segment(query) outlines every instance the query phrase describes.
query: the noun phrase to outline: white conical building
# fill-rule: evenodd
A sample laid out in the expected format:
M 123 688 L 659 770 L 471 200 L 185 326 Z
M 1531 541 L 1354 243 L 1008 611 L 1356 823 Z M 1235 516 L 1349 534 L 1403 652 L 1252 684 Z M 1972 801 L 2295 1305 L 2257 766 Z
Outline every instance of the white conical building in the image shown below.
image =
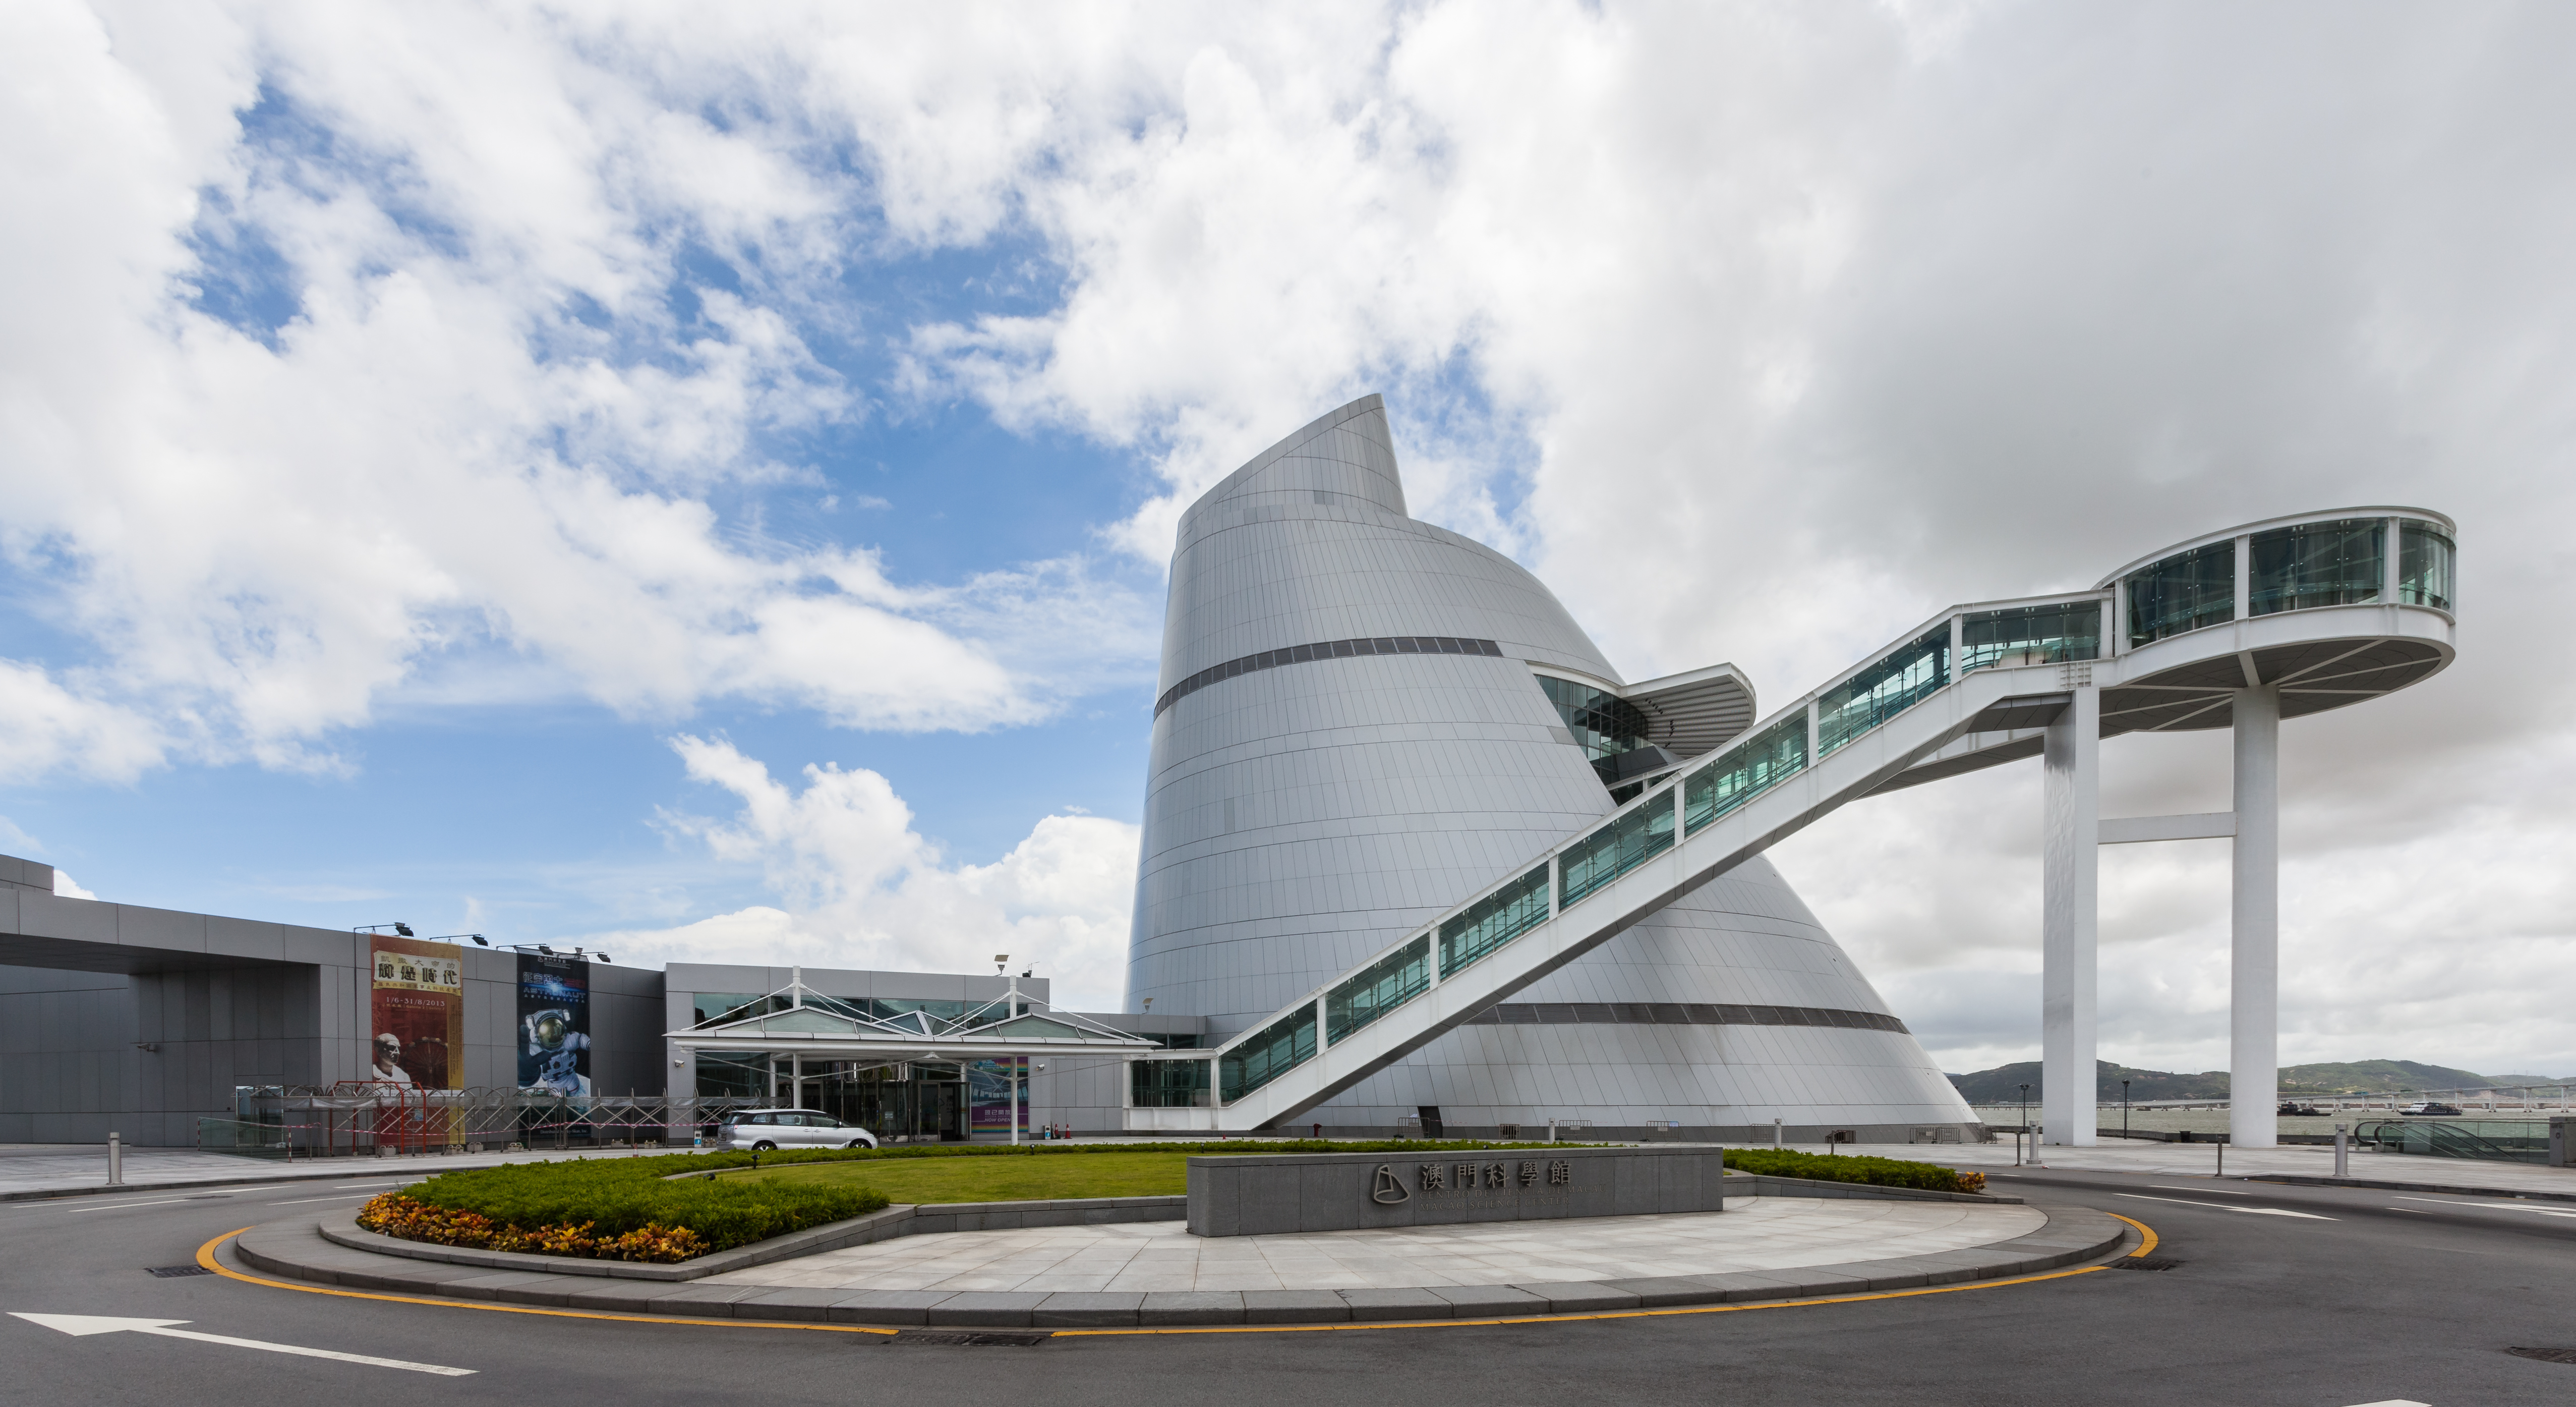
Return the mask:
M 1219 1036 L 1244 1030 L 1594 823 L 1637 785 L 1732 737 L 1754 718 L 1751 687 L 1728 665 L 1629 686 L 1545 586 L 1498 551 L 1409 517 L 1381 401 L 1372 394 L 1314 421 L 1233 473 L 1184 514 L 1173 560 L 1130 957 L 1127 1011 L 1201 1015 Z M 1730 1139 L 1850 1128 L 1873 1140 L 1973 1127 L 1970 1111 L 1900 1021 L 1766 860 L 1756 857 L 1304 1117 L 1333 1130 L 1382 1132 L 1426 1112 L 1456 1132 L 1588 1118 L 1597 1132 L 1664 1125 Z

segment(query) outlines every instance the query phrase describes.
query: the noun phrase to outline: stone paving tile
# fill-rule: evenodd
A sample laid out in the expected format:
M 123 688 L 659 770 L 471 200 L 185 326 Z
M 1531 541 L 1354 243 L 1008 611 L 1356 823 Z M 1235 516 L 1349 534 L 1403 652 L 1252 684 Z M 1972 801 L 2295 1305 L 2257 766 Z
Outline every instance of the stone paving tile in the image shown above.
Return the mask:
M 2046 1219 L 2030 1207 L 1817 1199 L 1731 1199 L 1728 1212 L 1236 1238 L 1193 1238 L 1179 1221 L 1004 1230 L 911 1237 L 708 1277 L 702 1284 L 789 1288 L 976 1293 L 1290 1293 L 1503 1285 L 1598 1286 L 1601 1282 L 1776 1272 L 1966 1250 L 2033 1234 Z

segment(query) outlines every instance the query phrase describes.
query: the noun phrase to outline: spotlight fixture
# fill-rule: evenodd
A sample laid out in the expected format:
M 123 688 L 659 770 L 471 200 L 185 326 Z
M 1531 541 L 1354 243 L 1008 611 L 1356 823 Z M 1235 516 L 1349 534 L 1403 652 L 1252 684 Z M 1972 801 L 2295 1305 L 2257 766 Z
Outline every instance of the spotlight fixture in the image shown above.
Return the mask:
M 603 952 L 595 955 L 597 961 L 604 963 L 611 962 L 611 958 Z
M 405 937 L 411 937 L 415 936 L 413 931 L 407 923 L 396 922 L 393 926 L 397 935 Z
M 1005 969 L 1009 959 L 1009 954 L 996 954 L 993 958 L 997 968 L 997 976 Z
M 555 956 L 554 950 L 549 945 L 539 944 L 536 949 L 542 954 L 549 956 Z
M 485 936 L 479 933 L 475 933 L 468 935 L 477 946 L 487 947 L 491 946 Z

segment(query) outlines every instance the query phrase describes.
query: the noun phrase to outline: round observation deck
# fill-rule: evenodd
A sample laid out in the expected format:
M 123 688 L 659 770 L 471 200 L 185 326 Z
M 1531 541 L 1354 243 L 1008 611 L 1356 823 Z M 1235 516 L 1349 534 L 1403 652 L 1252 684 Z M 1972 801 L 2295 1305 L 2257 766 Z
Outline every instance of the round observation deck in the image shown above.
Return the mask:
M 2233 698 L 2248 687 L 2278 686 L 2283 718 L 2308 715 L 2368 700 L 2421 681 L 2445 667 L 2454 656 L 2456 527 L 2448 517 L 2425 509 L 2371 506 L 2274 518 L 2207 535 L 2142 558 L 2104 579 L 2096 589 L 2111 593 L 2120 667 L 2106 680 L 2101 705 L 2101 734 L 2224 728 L 2233 724 Z

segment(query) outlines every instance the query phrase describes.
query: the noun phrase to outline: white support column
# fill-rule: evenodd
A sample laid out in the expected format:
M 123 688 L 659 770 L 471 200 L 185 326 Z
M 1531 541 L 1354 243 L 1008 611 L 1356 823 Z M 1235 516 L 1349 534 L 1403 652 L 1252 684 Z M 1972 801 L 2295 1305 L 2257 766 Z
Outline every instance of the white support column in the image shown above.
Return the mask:
M 2072 701 L 2046 728 L 2044 739 L 2044 820 L 2042 1121 L 2047 1143 L 2090 1147 L 2096 1142 L 2096 992 L 2099 822 L 2098 811 L 2099 692 L 2092 686 L 2073 688 Z
M 2234 700 L 2234 811 L 2231 983 L 2231 1142 L 2239 1147 L 2277 1147 L 2278 895 L 2278 743 L 2280 700 L 2277 685 L 2239 691 Z

